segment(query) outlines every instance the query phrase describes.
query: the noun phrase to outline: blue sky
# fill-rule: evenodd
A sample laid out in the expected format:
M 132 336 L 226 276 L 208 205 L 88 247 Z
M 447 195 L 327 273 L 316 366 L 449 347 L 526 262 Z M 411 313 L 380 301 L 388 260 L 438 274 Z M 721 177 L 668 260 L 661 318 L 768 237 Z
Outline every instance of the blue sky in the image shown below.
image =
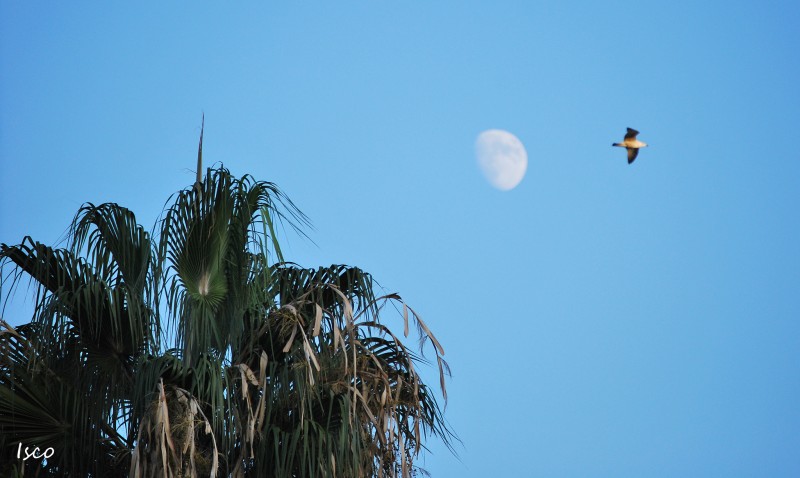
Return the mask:
M 800 196 L 800 55 L 800 5 L 792 2 L 484 2 L 256 2 L 141 5 L 9 2 L 0 4 L 0 242 L 17 243 L 26 235 L 55 244 L 82 203 L 115 201 L 134 210 L 141 224 L 151 227 L 169 194 L 192 183 L 201 114 L 205 113 L 204 159 L 278 184 L 313 221 L 312 243 L 289 235 L 288 258 L 308 266 L 345 262 L 371 271 L 387 291 L 399 291 L 438 335 L 453 370 L 446 416 L 463 441 L 458 460 L 435 442 L 423 465 L 436 477 L 530 476 L 551 477 L 800 476 L 800 221 L 796 210 Z M 529 159 L 527 175 L 517 188 L 504 193 L 490 187 L 475 164 L 474 141 L 481 130 L 509 130 L 525 144 Z M 623 150 L 612 147 L 630 125 L 649 145 L 629 167 Z M 24 300 L 18 297 L 5 313 L 11 324 L 27 321 Z

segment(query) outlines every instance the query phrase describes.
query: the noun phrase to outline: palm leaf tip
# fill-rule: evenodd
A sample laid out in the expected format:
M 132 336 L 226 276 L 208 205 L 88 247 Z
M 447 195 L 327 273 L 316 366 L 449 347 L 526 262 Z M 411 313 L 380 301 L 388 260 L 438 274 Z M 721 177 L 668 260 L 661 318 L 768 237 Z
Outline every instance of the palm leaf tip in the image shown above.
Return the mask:
M 202 183 L 202 148 L 203 144 L 204 122 L 204 114 L 203 112 L 201 123 L 201 130 L 198 148 L 197 166 L 196 173 L 196 182 L 195 184 L 197 188 L 200 188 Z

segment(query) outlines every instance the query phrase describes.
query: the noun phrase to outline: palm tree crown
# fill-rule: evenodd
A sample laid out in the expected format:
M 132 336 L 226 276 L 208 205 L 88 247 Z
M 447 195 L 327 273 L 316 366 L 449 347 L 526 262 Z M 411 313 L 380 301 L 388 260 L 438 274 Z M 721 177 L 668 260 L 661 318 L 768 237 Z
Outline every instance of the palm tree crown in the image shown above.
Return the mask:
M 0 245 L 5 280 L 12 292 L 25 274 L 39 287 L 33 320 L 16 328 L 0 321 L 0 474 L 24 476 L 130 476 L 409 477 L 420 471 L 414 464 L 430 434 L 450 445 L 455 438 L 447 426 L 433 391 L 421 378 L 416 368 L 425 358 L 411 349 L 381 320 L 392 310 L 404 324 L 403 339 L 414 323 L 420 338 L 420 353 L 428 342 L 439 368 L 441 390 L 446 400 L 443 377 L 449 373 L 442 346 L 415 312 L 397 294 L 375 295 L 377 286 L 369 274 L 357 268 L 341 265 L 308 269 L 284 261 L 275 232 L 281 223 L 302 231 L 308 220 L 274 184 L 245 176 L 239 179 L 223 167 L 208 169 L 204 179 L 175 195 L 158 223 L 156 239 L 137 223 L 133 212 L 117 204 L 84 205 L 74 219 L 66 248 L 54 249 L 26 237 L 19 245 Z M 47 461 L 22 461 L 16 458 L 18 443 L 54 449 Z

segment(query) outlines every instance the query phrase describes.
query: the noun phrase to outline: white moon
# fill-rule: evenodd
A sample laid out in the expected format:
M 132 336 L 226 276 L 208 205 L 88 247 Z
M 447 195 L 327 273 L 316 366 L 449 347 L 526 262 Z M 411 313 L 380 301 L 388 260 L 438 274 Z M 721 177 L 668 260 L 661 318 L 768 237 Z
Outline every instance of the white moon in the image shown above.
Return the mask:
M 506 131 L 493 129 L 482 132 L 477 138 L 475 146 L 478 164 L 484 176 L 492 186 L 500 190 L 507 191 L 512 189 L 520 183 L 526 173 L 528 161 L 526 151 L 520 140 L 512 134 Z

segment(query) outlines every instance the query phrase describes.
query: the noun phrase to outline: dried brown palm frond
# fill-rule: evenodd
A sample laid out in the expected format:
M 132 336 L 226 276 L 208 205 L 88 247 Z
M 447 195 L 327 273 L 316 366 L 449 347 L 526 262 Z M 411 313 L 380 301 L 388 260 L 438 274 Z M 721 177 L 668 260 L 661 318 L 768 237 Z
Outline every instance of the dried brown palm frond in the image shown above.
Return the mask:
M 154 398 L 139 428 L 135 447 L 132 453 L 129 478 L 155 478 L 163 476 L 186 477 L 206 476 L 214 478 L 219 470 L 219 454 L 210 422 L 205 416 L 199 403 L 188 391 L 175 387 L 166 387 L 162 380 L 158 386 L 158 394 Z
M 328 270 L 280 272 L 282 277 L 306 277 L 306 283 L 283 284 L 286 288 L 304 292 L 281 295 L 293 298 L 292 302 L 271 311 L 240 352 L 238 393 L 244 405 L 236 409 L 245 411 L 238 419 L 249 431 L 266 426 L 262 434 L 248 433 L 243 462 L 252 464 L 250 470 L 277 476 L 349 476 L 357 470 L 357 476 L 409 476 L 427 434 L 437 435 L 449 444 L 454 438 L 445 424 L 434 396 L 416 371 L 414 362 L 419 360 L 388 327 L 380 322 L 379 314 L 387 301 L 403 304 L 406 322 L 411 317 L 432 342 L 443 379 L 447 371 L 441 346 L 418 316 L 408 309 L 396 293 L 375 299 L 371 277 L 354 269 L 335 266 Z M 342 287 L 350 288 L 348 295 L 334 283 L 314 283 L 319 278 L 341 277 L 344 271 L 359 279 L 354 282 L 341 282 Z M 252 372 L 253 356 L 260 356 L 259 379 L 249 379 L 245 369 Z M 273 442 L 289 444 L 281 447 L 260 447 L 270 437 Z M 282 464 L 278 469 L 263 466 L 275 463 Z M 354 446 L 361 452 L 347 455 Z M 358 294 L 358 290 L 368 290 L 370 294 Z

